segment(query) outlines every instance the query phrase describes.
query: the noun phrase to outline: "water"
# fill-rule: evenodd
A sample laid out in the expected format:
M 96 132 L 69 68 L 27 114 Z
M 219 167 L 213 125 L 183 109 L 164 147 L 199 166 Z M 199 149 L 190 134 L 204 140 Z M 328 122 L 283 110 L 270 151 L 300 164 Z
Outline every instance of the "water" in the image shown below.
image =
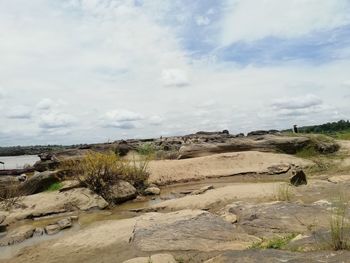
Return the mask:
M 21 156 L 0 156 L 0 161 L 5 163 L 4 166 L 1 163 L 0 165 L 0 169 L 20 169 L 27 165 L 32 165 L 37 161 L 41 159 L 36 155 L 23 155 Z

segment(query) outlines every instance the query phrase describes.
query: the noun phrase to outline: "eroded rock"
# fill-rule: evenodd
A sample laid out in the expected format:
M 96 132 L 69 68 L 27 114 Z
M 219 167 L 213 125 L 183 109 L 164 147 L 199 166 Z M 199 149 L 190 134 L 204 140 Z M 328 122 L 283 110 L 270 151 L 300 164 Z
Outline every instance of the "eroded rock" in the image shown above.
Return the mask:
M 134 199 L 136 197 L 137 193 L 137 191 L 135 187 L 133 186 L 128 182 L 121 180 L 111 187 L 111 196 L 114 203 L 119 203 Z
M 47 226 L 46 225 L 45 230 L 46 234 L 51 235 L 57 234 L 61 229 L 59 225 L 57 224 L 52 224 Z
M 289 180 L 290 180 L 290 183 L 295 186 L 306 185 L 307 183 L 307 178 L 303 170 L 298 168 L 292 171 L 292 175 Z
M 159 195 L 161 191 L 158 187 L 149 187 L 145 189 L 145 194 L 148 195 Z
M 191 194 L 193 195 L 197 195 L 202 194 L 208 191 L 209 190 L 215 189 L 214 188 L 214 186 L 212 185 L 207 185 L 209 186 L 205 186 L 199 189 L 192 192 Z
M 33 236 L 34 230 L 35 230 L 33 226 L 22 226 L 8 232 L 6 236 L 0 239 L 0 246 L 4 246 L 11 245 L 22 242 L 27 239 L 31 238 Z

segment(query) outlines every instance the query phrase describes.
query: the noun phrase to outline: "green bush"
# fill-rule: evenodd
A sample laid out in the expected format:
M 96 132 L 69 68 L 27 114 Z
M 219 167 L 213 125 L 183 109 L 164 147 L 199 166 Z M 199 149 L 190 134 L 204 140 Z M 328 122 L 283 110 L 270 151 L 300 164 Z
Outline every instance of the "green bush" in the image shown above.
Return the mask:
M 58 182 L 51 184 L 46 190 L 46 191 L 51 192 L 60 190 L 63 186 L 64 185 L 60 182 Z

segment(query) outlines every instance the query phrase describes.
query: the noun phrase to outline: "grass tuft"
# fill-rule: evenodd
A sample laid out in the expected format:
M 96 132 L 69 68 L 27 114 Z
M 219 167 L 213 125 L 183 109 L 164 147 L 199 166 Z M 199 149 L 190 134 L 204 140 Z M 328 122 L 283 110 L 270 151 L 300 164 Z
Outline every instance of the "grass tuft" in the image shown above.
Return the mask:
M 47 192 L 51 192 L 60 190 L 63 186 L 64 185 L 60 182 L 58 182 L 51 184 L 46 190 Z

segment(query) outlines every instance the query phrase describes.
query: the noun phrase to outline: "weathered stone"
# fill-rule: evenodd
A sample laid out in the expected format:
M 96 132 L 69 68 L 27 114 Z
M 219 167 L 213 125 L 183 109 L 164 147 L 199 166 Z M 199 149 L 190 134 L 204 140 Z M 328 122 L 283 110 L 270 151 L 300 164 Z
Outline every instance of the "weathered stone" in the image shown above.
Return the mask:
M 267 173 L 271 175 L 284 174 L 288 172 L 291 168 L 291 165 L 287 164 L 281 164 L 277 165 L 274 165 L 267 168 Z
M 303 253 L 294 252 L 272 249 L 268 250 L 259 250 L 249 249 L 251 250 L 239 251 L 229 251 L 212 259 L 204 262 L 207 263 L 230 263 L 234 262 L 251 263 L 260 263 L 283 262 L 303 263 L 306 262 L 323 262 L 332 263 L 347 262 L 350 257 L 350 252 L 348 251 L 335 252 L 323 251 Z
M 212 185 L 207 185 L 209 186 L 205 186 L 197 190 L 191 192 L 193 193 L 190 194 L 194 195 L 197 195 L 205 193 L 206 191 L 214 189 L 214 186 Z
M 0 215 L 0 224 L 1 224 L 5 221 L 6 217 L 5 215 Z
M 157 263 L 175 263 L 177 262 L 173 256 L 169 254 L 158 254 L 148 257 L 140 257 L 128 260 L 123 262 L 124 263 L 150 263 L 148 262 Z
M 72 223 L 71 218 L 66 218 L 62 219 L 56 222 L 57 226 L 58 224 L 61 230 L 67 228 L 71 227 L 72 225 Z
M 1 239 L 0 240 L 0 246 L 4 246 L 11 245 L 22 242 L 27 239 L 28 239 L 33 236 L 34 231 L 34 227 L 30 226 L 22 226 L 20 227 L 8 232 L 6 236 Z
M 36 173 L 31 177 L 20 185 L 19 190 L 23 195 L 29 195 L 37 193 L 44 191 L 51 185 L 54 183 L 58 182 L 60 180 L 57 172 L 46 171 L 41 173 Z
M 111 196 L 114 203 L 119 203 L 130 200 L 135 198 L 137 194 L 137 192 L 136 188 L 126 181 L 121 180 L 111 187 Z
M 227 222 L 218 216 L 204 211 L 196 210 L 182 210 L 180 211 L 166 214 L 156 213 L 151 213 L 143 215 L 139 218 L 134 229 L 134 235 L 132 243 L 139 249 L 143 251 L 158 251 L 162 250 L 167 251 L 187 250 L 210 251 L 230 249 L 242 249 L 246 248 L 253 243 L 261 239 L 248 235 L 239 229 L 235 228 L 232 224 Z
M 295 186 L 306 185 L 307 183 L 307 179 L 305 174 L 303 170 L 301 169 L 296 169 L 292 171 L 292 175 L 289 180 L 290 180 L 290 183 Z
M 144 190 L 146 191 L 144 191 L 146 195 L 159 195 L 161 190 L 157 187 L 148 187 L 148 188 Z
M 51 224 L 53 225 L 49 225 L 45 227 L 45 230 L 46 234 L 50 235 L 57 234 L 61 229 L 59 225 L 57 224 Z
M 233 214 L 227 213 L 224 214 L 220 216 L 226 221 L 232 224 L 237 223 L 237 216 Z

